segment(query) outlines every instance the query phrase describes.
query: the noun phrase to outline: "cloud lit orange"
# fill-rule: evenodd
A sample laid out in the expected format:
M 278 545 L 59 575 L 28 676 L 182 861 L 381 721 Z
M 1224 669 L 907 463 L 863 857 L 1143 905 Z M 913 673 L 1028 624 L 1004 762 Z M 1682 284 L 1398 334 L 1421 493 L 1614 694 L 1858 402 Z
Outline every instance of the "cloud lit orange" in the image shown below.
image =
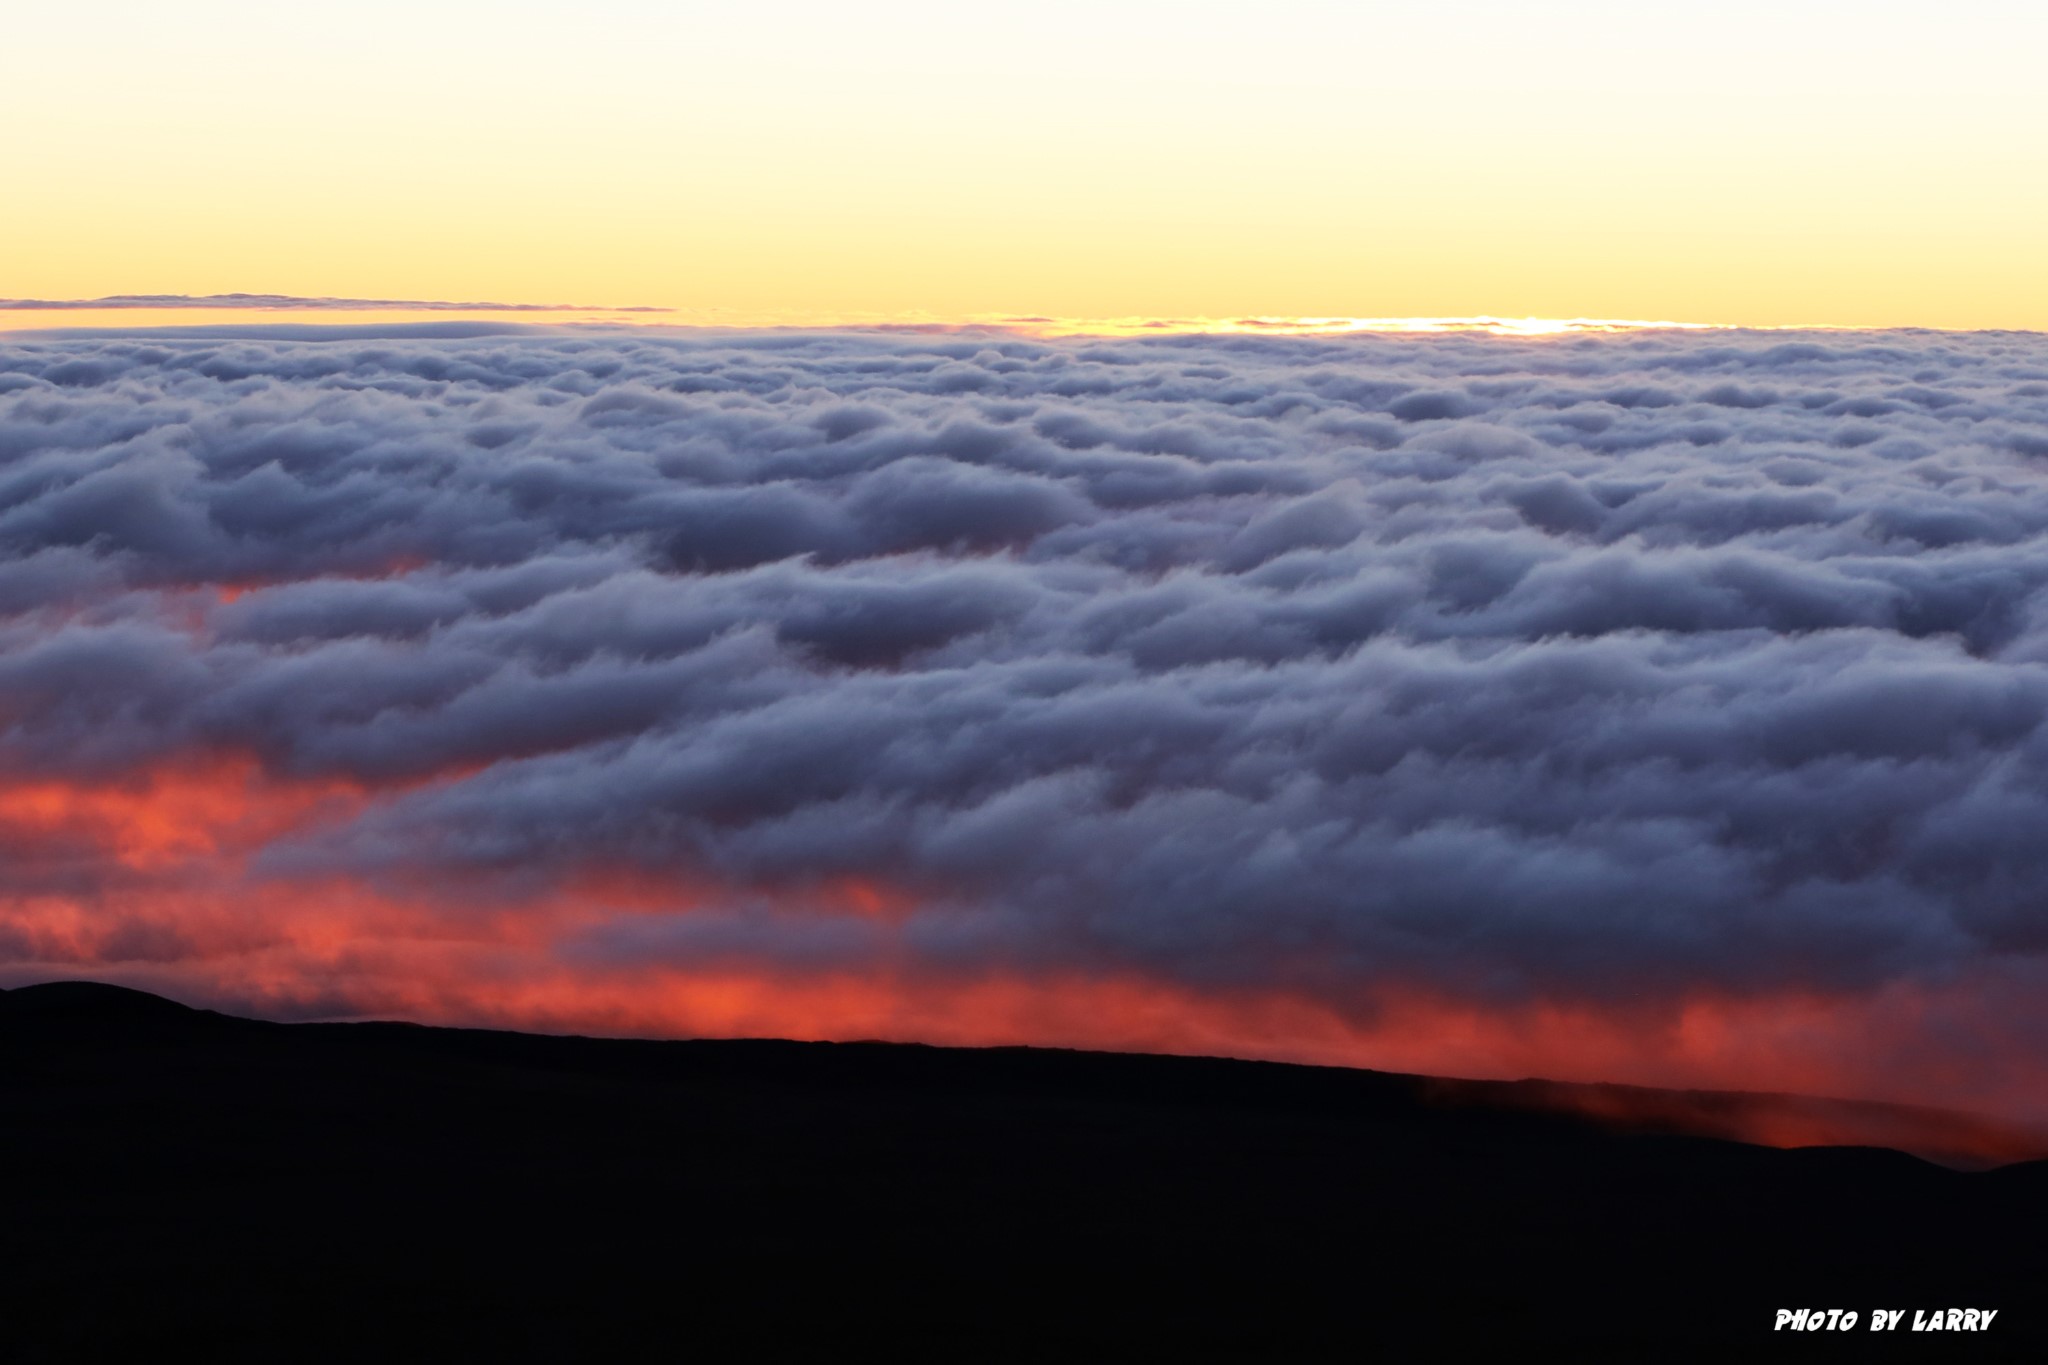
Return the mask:
M 2038 494 L 2048 359 L 2032 336 L 1638 328 L 1255 326 L 1069 334 L 1055 324 L 820 331 L 528 326 L 459 320 L 59 333 L 0 345 L 0 980 L 98 976 L 277 1018 L 388 1017 L 552 1030 L 1071 1045 L 1263 1057 L 1461 1075 L 1777 1090 L 1957 1106 L 2039 1123 L 2047 1024 L 2037 908 L 2048 506 Z M 1776 1114 L 1778 1141 L 1825 1129 Z

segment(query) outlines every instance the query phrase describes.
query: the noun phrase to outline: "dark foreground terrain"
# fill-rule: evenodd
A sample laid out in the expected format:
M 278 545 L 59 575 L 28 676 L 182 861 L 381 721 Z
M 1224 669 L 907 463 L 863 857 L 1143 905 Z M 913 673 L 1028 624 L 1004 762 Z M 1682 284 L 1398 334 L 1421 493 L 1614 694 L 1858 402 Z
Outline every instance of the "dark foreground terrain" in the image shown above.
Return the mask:
M 1619 1134 L 1569 1116 L 1444 1091 L 1423 1078 L 1250 1063 L 1017 1049 L 953 1050 L 874 1044 L 604 1041 L 384 1025 L 276 1025 L 226 1018 L 109 986 L 48 985 L 0 994 L 0 1360 L 154 1359 L 178 1347 L 203 1359 L 1062 1359 L 2042 1360 L 2048 1341 L 2048 1162 L 1966 1173 L 1879 1149 L 1773 1150 L 1711 1139 Z M 1854 1308 L 1864 1315 L 1853 1333 L 1772 1334 L 1778 1307 Z M 1914 1335 L 1911 1309 L 1998 1308 L 1989 1334 Z M 1864 1330 L 1877 1306 L 1910 1310 L 1894 1335 Z

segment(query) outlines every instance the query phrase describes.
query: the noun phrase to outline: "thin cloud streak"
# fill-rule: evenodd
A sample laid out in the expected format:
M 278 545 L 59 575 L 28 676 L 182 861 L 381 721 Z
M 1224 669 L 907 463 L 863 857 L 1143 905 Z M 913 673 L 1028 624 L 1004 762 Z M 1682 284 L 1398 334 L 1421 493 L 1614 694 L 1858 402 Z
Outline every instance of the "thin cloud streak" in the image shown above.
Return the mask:
M 610 306 L 505 302 L 306 297 L 279 294 L 229 293 L 209 295 L 162 294 L 114 295 L 91 299 L 0 299 L 0 312 L 21 311 L 185 310 L 196 309 L 322 311 L 491 312 L 538 313 L 670 313 L 670 308 L 647 306 Z

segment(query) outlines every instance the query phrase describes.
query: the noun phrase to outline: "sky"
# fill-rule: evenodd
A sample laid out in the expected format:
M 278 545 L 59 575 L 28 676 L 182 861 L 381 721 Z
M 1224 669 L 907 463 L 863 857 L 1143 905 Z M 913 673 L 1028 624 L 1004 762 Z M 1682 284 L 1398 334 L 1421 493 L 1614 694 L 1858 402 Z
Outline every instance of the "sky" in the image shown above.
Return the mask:
M 53 332 L 0 345 L 0 985 L 87 975 L 267 1018 L 382 1017 L 600 1033 L 866 1037 L 1204 1052 L 1432 1072 L 1779 1090 L 1944 1104 L 2048 1124 L 2048 842 L 2048 342 L 2033 334 L 1672 332 L 1560 335 L 1034 337 L 1003 330 L 604 329 L 468 322 Z
M 354 3 L 340 9 L 207 0 L 177 6 L 84 0 L 11 14 L 0 82 L 0 159 L 0 297 L 222 292 L 660 306 L 727 323 L 1050 317 L 1433 316 L 1593 317 L 1746 324 L 2038 329 L 2048 325 L 2039 225 L 2048 218 L 2048 133 L 2033 65 L 2048 43 L 2048 9 L 2014 0 L 1670 4 L 1456 0 L 1440 4 L 1053 0 L 1024 9 L 904 0 L 871 3 Z

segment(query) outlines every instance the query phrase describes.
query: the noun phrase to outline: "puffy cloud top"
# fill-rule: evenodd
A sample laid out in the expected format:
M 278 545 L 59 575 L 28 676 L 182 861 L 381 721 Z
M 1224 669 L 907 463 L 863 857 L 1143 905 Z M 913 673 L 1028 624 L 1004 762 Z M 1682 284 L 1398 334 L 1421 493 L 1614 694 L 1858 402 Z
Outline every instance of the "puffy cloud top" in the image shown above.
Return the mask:
M 1391 979 L 1482 1000 L 1861 990 L 2040 959 L 2048 941 L 2048 338 L 2000 334 L 1652 334 L 1517 341 L 1475 337 L 1027 339 L 1004 333 L 561 333 L 473 337 L 188 335 L 17 342 L 0 351 L 0 758 L 14 773 L 94 779 L 194 752 L 244 752 L 282 778 L 350 778 L 383 794 L 347 821 L 275 840 L 258 872 L 533 886 L 604 868 L 693 890 L 687 914 L 610 917 L 582 930 L 573 951 L 613 959 L 1136 972 L 1202 989 L 1270 985 L 1333 1005 Z M 784 892 L 839 879 L 887 888 L 902 912 L 870 917 L 770 913 Z

